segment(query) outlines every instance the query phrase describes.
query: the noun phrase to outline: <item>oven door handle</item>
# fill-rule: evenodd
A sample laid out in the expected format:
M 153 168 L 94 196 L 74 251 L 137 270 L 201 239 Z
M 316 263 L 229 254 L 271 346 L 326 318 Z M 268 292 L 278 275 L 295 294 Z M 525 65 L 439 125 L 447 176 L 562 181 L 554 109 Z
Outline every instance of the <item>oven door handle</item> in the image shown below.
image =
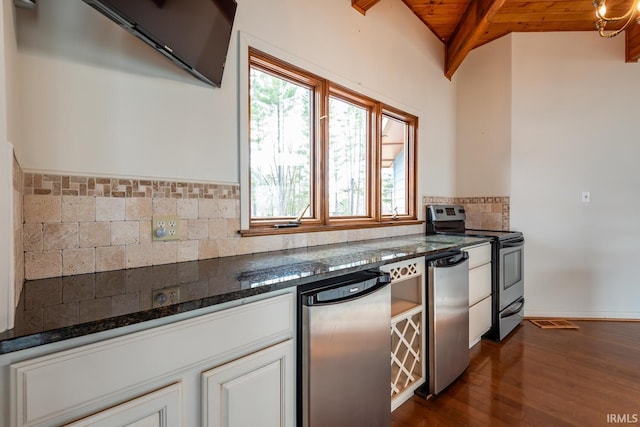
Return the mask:
M 525 302 L 523 297 L 517 304 L 515 308 L 508 307 L 500 314 L 500 318 L 505 318 L 513 316 L 519 313 L 524 305 Z
M 524 245 L 524 237 L 522 237 L 515 240 L 511 240 L 507 242 L 502 243 L 502 248 L 507 248 L 518 247 Z

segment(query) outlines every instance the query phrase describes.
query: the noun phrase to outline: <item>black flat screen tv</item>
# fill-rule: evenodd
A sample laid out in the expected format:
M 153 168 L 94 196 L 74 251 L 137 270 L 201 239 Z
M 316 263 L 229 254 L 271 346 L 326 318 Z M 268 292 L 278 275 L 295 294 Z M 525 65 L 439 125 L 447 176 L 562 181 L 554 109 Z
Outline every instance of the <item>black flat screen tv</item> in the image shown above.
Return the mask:
M 125 29 L 145 42 L 206 83 L 220 87 L 230 40 L 237 4 L 235 0 L 83 0 Z

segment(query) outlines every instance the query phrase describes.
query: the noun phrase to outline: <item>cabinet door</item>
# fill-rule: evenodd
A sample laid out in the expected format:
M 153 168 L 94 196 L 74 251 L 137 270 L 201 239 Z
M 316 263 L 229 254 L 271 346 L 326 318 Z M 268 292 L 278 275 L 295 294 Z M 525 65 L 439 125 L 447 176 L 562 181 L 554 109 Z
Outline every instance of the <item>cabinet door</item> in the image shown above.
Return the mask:
M 489 296 L 469 308 L 469 346 L 470 348 L 480 341 L 482 335 L 490 329 L 492 324 L 492 318 L 491 297 Z
M 203 426 L 214 427 L 294 427 L 295 386 L 294 381 L 295 355 L 293 340 L 289 340 L 257 352 L 203 373 Z
M 113 426 L 134 427 L 156 427 L 181 426 L 181 383 L 177 383 L 118 405 L 70 424 L 66 424 L 66 427 L 109 427 Z

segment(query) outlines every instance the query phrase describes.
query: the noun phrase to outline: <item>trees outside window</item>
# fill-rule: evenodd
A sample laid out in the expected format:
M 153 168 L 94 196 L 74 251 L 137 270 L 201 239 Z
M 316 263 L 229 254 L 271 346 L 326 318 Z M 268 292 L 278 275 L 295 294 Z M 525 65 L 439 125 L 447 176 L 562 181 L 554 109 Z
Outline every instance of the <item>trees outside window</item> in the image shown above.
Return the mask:
M 417 118 L 408 114 L 255 50 L 249 49 L 249 102 L 250 228 L 265 228 L 301 217 L 301 227 L 344 227 L 368 225 L 396 220 L 416 220 L 415 173 Z

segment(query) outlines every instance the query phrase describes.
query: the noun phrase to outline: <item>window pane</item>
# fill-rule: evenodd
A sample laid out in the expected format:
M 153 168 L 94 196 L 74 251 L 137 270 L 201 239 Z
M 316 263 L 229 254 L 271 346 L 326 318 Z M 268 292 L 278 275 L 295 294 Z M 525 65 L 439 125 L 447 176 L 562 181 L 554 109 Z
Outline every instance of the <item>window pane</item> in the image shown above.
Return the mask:
M 328 171 L 329 179 L 329 204 L 330 216 L 364 216 L 368 214 L 367 197 L 367 161 L 368 117 L 366 109 L 336 98 L 331 97 L 329 103 L 329 167 Z
M 396 213 L 399 215 L 408 215 L 408 209 L 407 203 L 408 197 L 408 188 L 406 180 L 408 138 L 409 126 L 404 122 L 383 114 L 382 125 L 382 151 L 381 158 L 382 162 L 381 175 L 381 181 L 382 215 L 392 215 Z
M 251 193 L 251 218 L 270 218 L 297 217 L 307 205 L 311 203 L 312 187 L 310 174 L 311 166 L 312 146 L 311 142 L 312 124 L 311 116 L 313 95 L 312 89 L 299 85 L 252 67 L 250 74 L 250 135 Z M 307 217 L 311 215 L 312 208 L 305 213 Z

